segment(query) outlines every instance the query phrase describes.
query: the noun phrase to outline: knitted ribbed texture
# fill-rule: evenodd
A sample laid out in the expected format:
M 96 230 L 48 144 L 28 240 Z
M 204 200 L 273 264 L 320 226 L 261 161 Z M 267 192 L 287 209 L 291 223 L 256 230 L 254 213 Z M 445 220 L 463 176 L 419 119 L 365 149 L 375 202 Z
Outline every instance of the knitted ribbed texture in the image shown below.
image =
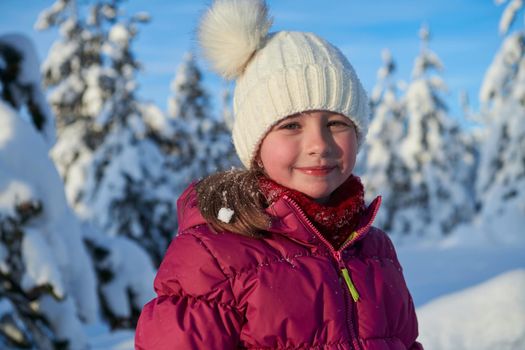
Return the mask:
M 255 155 L 264 136 L 275 123 L 288 116 L 301 112 L 313 110 L 326 110 L 342 114 L 352 120 L 357 127 L 358 143 L 362 144 L 368 128 L 369 109 L 367 96 L 352 66 L 338 49 L 313 33 L 281 31 L 267 36 L 265 44 L 255 54 L 237 80 L 234 95 L 234 108 L 235 120 L 233 128 L 233 139 L 236 150 L 242 162 L 247 168 L 251 167 Z

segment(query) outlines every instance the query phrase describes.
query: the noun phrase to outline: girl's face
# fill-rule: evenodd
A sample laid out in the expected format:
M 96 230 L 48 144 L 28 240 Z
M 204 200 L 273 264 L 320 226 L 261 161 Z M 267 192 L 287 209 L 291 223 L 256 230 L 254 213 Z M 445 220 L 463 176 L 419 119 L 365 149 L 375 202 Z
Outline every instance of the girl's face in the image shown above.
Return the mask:
M 354 125 L 351 120 L 339 114 L 326 111 L 310 111 L 288 117 L 276 124 L 267 134 L 261 143 L 259 157 L 267 176 L 278 183 L 289 188 L 302 192 L 320 203 L 325 203 L 332 192 L 340 186 L 351 174 L 356 161 L 357 145 L 357 138 Z

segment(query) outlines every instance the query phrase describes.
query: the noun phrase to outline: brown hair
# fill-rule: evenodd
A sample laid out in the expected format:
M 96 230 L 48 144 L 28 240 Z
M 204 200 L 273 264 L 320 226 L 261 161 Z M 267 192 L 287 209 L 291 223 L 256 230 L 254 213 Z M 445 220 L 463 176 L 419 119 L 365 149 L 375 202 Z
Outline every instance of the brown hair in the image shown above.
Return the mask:
M 259 188 L 258 181 L 259 176 L 263 175 L 260 169 L 255 168 L 250 170 L 231 170 L 214 174 L 205 178 L 196 184 L 196 188 L 198 200 L 198 206 L 201 213 L 211 227 L 218 232 L 226 230 L 236 233 L 251 236 L 260 237 L 264 231 L 268 229 L 270 224 L 270 218 L 265 212 L 266 200 Z M 219 220 L 217 216 L 219 211 L 223 206 L 234 211 L 232 219 L 227 223 Z

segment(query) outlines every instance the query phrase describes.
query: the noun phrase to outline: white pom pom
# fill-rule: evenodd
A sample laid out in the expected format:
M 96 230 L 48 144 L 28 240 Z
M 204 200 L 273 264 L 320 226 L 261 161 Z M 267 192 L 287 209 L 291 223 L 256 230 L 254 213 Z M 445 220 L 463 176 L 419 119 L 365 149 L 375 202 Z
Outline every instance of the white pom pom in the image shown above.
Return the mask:
M 225 223 L 229 223 L 234 213 L 234 211 L 228 208 L 222 207 L 219 211 L 217 217 L 219 220 Z
M 264 0 L 216 0 L 212 6 L 202 18 L 198 31 L 199 40 L 205 56 L 211 63 L 214 69 L 226 79 L 234 79 L 240 75 L 255 52 L 262 44 L 273 21 L 268 16 L 268 10 Z

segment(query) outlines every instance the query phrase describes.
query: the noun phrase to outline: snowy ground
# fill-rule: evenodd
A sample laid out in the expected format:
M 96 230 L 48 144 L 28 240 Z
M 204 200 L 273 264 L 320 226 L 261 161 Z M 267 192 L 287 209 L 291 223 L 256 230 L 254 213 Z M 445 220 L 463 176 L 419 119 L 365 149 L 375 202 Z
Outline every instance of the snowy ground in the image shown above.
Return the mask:
M 404 269 L 404 273 L 415 303 L 418 308 L 440 296 L 465 289 L 483 282 L 507 271 L 519 268 L 525 268 L 525 246 L 511 246 L 505 245 L 499 246 L 495 245 L 491 247 L 486 246 L 476 247 L 470 247 L 460 246 L 447 248 L 443 247 L 426 247 L 410 246 L 398 248 L 398 254 Z
M 427 350 L 482 350 L 486 349 L 511 350 L 525 350 L 525 271 L 525 244 L 503 245 L 495 244 L 491 245 L 458 246 L 446 247 L 440 245 L 433 247 L 409 246 L 398 249 L 398 253 L 404 267 L 405 275 L 416 304 L 420 333 L 420 340 Z
M 88 334 L 90 334 L 90 342 L 92 350 L 134 350 L 134 332 L 130 331 L 121 331 L 113 333 L 108 333 L 108 331 L 105 327 L 101 326 L 93 326 L 88 328 Z
M 415 301 L 420 325 L 420 339 L 426 350 L 482 350 L 486 349 L 511 350 L 525 350 L 525 270 L 525 242 L 503 243 L 488 240 L 476 241 L 455 238 L 434 244 L 404 244 L 398 248 L 398 255 L 404 267 L 404 272 Z M 90 333 L 99 335 L 91 337 L 93 348 L 99 350 L 105 349 L 120 350 L 133 349 L 133 332 L 122 332 L 110 336 L 93 328 Z
M 451 294 L 438 298 L 418 309 L 418 314 L 420 330 L 420 339 L 427 349 L 436 350 L 467 350 L 471 349 L 480 350 L 496 349 L 501 350 L 516 350 L 525 349 L 525 269 L 521 268 L 505 273 L 479 285 Z

